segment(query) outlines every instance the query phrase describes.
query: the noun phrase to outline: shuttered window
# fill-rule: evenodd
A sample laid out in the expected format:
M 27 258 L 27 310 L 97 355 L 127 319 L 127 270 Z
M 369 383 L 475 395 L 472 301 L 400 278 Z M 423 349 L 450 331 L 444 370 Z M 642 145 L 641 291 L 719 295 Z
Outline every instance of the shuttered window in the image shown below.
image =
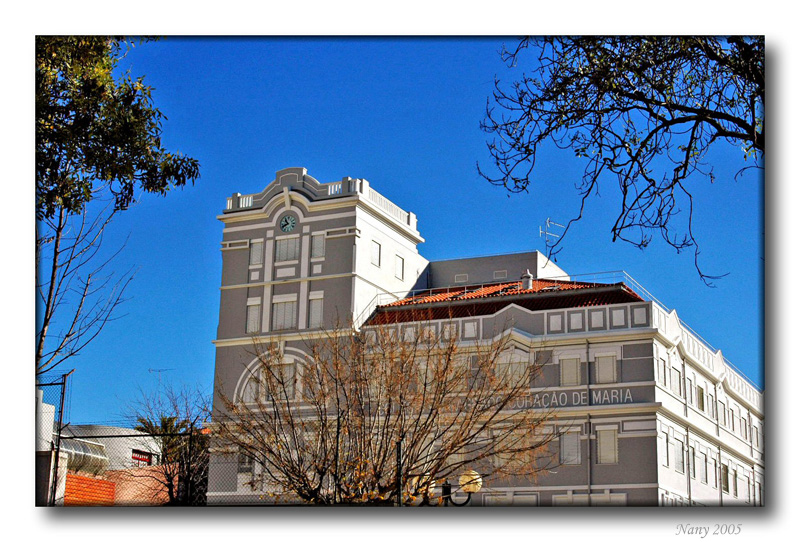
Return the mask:
M 251 242 L 250 247 L 249 261 L 249 265 L 261 265 L 263 262 L 263 250 L 264 242 Z
M 311 258 L 325 257 L 325 236 L 321 234 L 319 235 L 312 235 L 311 240 Z
M 321 327 L 322 321 L 323 299 L 319 298 L 320 299 L 313 299 L 309 300 L 309 328 L 314 329 Z
M 721 487 L 723 492 L 728 493 L 729 491 L 729 469 L 728 465 L 723 464 L 721 467 Z
M 298 260 L 299 258 L 299 251 L 300 241 L 298 237 L 293 238 L 283 239 L 276 240 L 276 247 L 275 262 L 280 262 Z
M 571 465 L 580 464 L 580 436 L 579 432 L 575 431 L 566 433 L 560 436 L 560 458 L 561 464 Z
M 596 369 L 596 379 L 597 383 L 611 383 L 616 382 L 616 360 L 615 356 L 600 356 L 595 359 Z
M 674 448 L 675 470 L 680 473 L 685 472 L 685 466 L 684 445 L 682 441 L 677 441 Z
M 290 301 L 288 302 L 281 302 L 273 303 L 272 326 L 273 330 L 293 329 L 297 327 L 297 301 Z
M 561 386 L 572 386 L 580 384 L 580 362 L 579 358 L 563 358 L 559 360 L 561 376 Z
M 248 305 L 247 310 L 246 333 L 256 333 L 260 331 L 260 305 Z
M 617 464 L 617 431 L 614 429 L 604 429 L 602 430 L 597 430 L 596 435 L 598 458 L 598 464 Z
M 672 368 L 671 373 L 671 380 L 670 378 L 671 386 L 671 390 L 675 395 L 682 396 L 681 389 L 681 374 L 679 369 Z

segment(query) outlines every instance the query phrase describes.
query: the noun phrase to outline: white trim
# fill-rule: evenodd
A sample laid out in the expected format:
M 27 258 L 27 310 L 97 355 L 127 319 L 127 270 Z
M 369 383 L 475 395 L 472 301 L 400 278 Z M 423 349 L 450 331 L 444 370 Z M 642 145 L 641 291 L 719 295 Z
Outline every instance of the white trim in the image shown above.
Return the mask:
M 316 299 L 322 299 L 324 296 L 324 292 L 323 290 L 319 290 L 317 291 L 313 291 L 309 292 L 308 297 L 309 300 Z
M 286 302 L 297 301 L 298 297 L 298 293 L 293 293 L 289 294 L 273 295 L 272 298 L 272 303 L 277 303 Z
M 259 297 L 255 297 L 253 298 L 247 298 L 247 306 L 260 305 L 261 305 L 261 298 Z

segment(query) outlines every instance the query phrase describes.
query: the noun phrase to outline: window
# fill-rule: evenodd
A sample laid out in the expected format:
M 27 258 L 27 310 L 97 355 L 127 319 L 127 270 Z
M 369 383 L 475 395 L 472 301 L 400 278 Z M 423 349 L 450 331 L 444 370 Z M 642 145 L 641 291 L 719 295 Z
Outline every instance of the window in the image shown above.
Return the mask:
M 257 333 L 261 330 L 260 321 L 260 305 L 257 304 L 247 305 L 246 333 Z
M 377 241 L 372 241 L 371 262 L 374 265 L 380 267 L 381 263 L 381 246 Z
M 668 467 L 670 463 L 669 460 L 669 455 L 670 443 L 669 434 L 666 432 L 662 432 L 663 441 L 663 445 L 660 449 L 661 453 L 661 464 Z
M 684 442 L 677 440 L 674 448 L 675 470 L 680 473 L 684 473 L 685 469 Z
M 615 356 L 600 356 L 595 358 L 596 370 L 596 383 L 609 383 L 616 382 L 616 360 Z
M 293 399 L 295 395 L 295 365 L 292 363 L 285 363 L 274 367 L 275 378 L 265 388 L 271 387 L 281 396 L 277 399 L 285 399 L 283 398 Z M 269 389 L 265 389 L 265 397 L 267 401 L 273 399 Z
M 281 262 L 299 260 L 299 237 L 293 237 L 295 238 L 279 239 L 276 242 L 276 247 L 275 262 Z
M 598 460 L 597 459 L 598 464 L 617 464 L 617 433 L 616 429 L 604 429 L 602 430 L 597 430 L 596 433 Z
M 713 481 L 713 486 L 714 488 L 718 487 L 718 466 L 717 461 L 716 459 L 712 459 Z
M 706 453 L 700 452 L 700 477 L 702 483 L 707 484 L 708 482 L 708 461 Z
M 237 472 L 249 474 L 253 472 L 254 462 L 252 456 L 246 453 L 241 449 L 238 455 L 238 459 Z
M 733 495 L 734 497 L 738 497 L 738 473 L 736 469 L 733 469 L 732 476 L 732 481 Z
M 138 467 L 148 466 L 153 463 L 153 454 L 149 452 L 133 449 L 132 452 L 132 460 L 134 465 Z
M 286 302 L 277 302 L 273 303 L 272 320 L 272 329 L 276 330 L 293 329 L 297 327 L 297 301 L 288 301 Z
M 563 358 L 559 360 L 560 368 L 561 386 L 574 386 L 580 384 L 580 358 Z
M 561 435 L 559 440 L 560 450 L 560 460 L 561 464 L 570 465 L 581 464 L 580 451 L 580 433 L 577 431 L 572 431 Z
M 251 242 L 250 246 L 249 263 L 250 266 L 261 265 L 263 264 L 263 242 Z
M 466 283 L 468 280 L 468 274 L 456 274 L 454 278 L 454 282 L 457 283 Z
M 309 328 L 315 329 L 321 327 L 322 323 L 323 299 L 321 298 L 314 299 L 309 299 L 309 320 L 308 324 Z
M 671 370 L 671 390 L 675 395 L 682 396 L 681 389 L 681 374 L 679 369 L 673 368 Z
M 260 382 L 256 376 L 251 376 L 248 380 L 242 391 L 241 396 L 241 401 L 244 403 L 254 403 L 258 401 L 260 393 Z
M 401 280 L 404 280 L 404 258 L 396 255 L 395 264 L 395 277 Z
M 659 359 L 658 367 L 658 371 L 659 383 L 663 386 L 667 386 L 667 367 L 666 360 L 662 358 L 663 359 Z
M 692 479 L 696 478 L 696 464 L 695 451 L 694 447 L 690 446 L 689 449 L 688 460 L 689 458 L 689 473 Z
M 525 378 L 528 366 L 527 360 L 517 351 L 516 350 L 505 354 L 498 360 L 497 367 L 498 376 L 504 380 L 504 385 L 511 387 L 517 387 L 527 382 Z
M 704 389 L 701 385 L 697 385 L 696 389 L 697 389 L 696 393 L 697 397 L 697 408 L 701 411 L 705 412 L 705 400 Z
M 730 488 L 729 487 L 729 469 L 728 465 L 721 465 L 721 486 L 723 492 L 728 493 Z
M 324 234 L 320 234 L 316 235 L 312 235 L 311 240 L 311 258 L 320 258 L 325 256 L 325 238 Z
M 693 400 L 694 392 L 694 386 L 693 381 L 689 378 L 686 379 L 686 385 L 687 395 L 686 399 L 691 406 L 694 402 Z

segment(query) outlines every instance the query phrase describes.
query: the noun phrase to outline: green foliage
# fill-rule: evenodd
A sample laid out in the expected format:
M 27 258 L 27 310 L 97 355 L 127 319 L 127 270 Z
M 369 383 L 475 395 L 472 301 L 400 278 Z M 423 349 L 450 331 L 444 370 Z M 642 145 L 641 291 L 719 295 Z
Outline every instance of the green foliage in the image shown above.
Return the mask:
M 133 42 L 122 38 L 94 36 L 78 37 L 41 37 L 36 38 L 36 145 L 37 219 L 52 218 L 61 207 L 69 214 L 78 214 L 99 190 L 108 189 L 113 196 L 116 209 L 124 209 L 133 201 L 135 189 L 163 195 L 172 188 L 195 182 L 199 175 L 197 160 L 164 149 L 161 144 L 163 114 L 152 105 L 151 87 L 144 84 L 143 78 L 134 79 L 127 73 L 115 80 L 114 72 L 124 47 L 133 47 Z
M 764 101 L 764 37 L 731 37 L 726 39 L 699 37 L 560 37 L 538 39 L 523 38 L 513 51 L 503 50 L 502 56 L 512 69 L 520 65 L 531 67 L 508 86 L 497 81 L 481 127 L 492 138 L 486 143 L 496 171 L 478 170 L 484 178 L 513 192 L 527 191 L 532 180 L 537 153 L 546 144 L 569 150 L 586 164 L 579 190 L 582 195 L 580 213 L 567 226 L 580 219 L 589 194 L 597 193 L 600 182 L 611 178 L 618 183 L 622 209 L 611 229 L 613 241 L 619 239 L 645 248 L 655 231 L 677 250 L 695 246 L 695 266 L 699 252 L 692 229 L 693 196 L 685 181 L 693 174 L 714 181 L 713 168 L 703 162 L 710 147 L 721 140 L 742 149 L 744 156 L 760 168 L 765 148 Z M 676 228 L 672 219 L 683 209 L 686 221 Z

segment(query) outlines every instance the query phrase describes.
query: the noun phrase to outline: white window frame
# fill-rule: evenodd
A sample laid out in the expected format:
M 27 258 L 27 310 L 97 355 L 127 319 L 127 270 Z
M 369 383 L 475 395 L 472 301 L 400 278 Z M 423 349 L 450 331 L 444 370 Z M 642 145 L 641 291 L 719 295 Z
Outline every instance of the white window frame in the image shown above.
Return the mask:
M 275 243 L 275 263 L 295 262 L 299 261 L 300 249 L 300 238 L 297 234 L 293 236 L 289 237 L 276 238 Z
M 680 473 L 685 473 L 685 469 L 686 465 L 684 449 L 685 449 L 684 442 L 680 439 L 675 439 L 674 455 L 675 463 L 675 470 Z
M 595 429 L 595 435 L 597 455 L 597 463 L 609 465 L 612 464 L 618 464 L 618 428 L 613 428 L 599 427 Z M 610 444 L 604 439 L 611 438 Z M 609 453 L 613 455 L 610 457 L 605 456 Z M 608 449 L 613 446 L 613 450 Z
M 371 252 L 371 261 L 372 265 L 379 267 L 381 266 L 381 254 L 382 248 L 380 243 L 372 239 Z
M 561 465 L 581 465 L 581 452 L 580 431 L 568 431 L 559 436 L 559 457 Z
M 616 355 L 612 354 L 599 354 L 595 356 L 595 373 L 596 383 L 602 384 L 607 383 L 613 383 L 617 382 L 617 370 Z M 611 364 L 605 368 L 603 365 L 606 364 Z
M 245 334 L 259 333 L 261 330 L 261 302 L 260 298 L 249 298 L 247 302 L 245 329 Z
M 323 319 L 323 296 L 313 297 L 309 296 L 308 321 L 308 327 L 311 329 L 316 329 L 322 326 Z
M 311 260 L 315 261 L 319 259 L 324 259 L 325 255 L 326 244 L 325 239 L 325 234 L 313 234 L 311 237 Z
M 249 261 L 249 268 L 259 268 L 263 266 L 264 258 L 264 244 L 263 240 L 250 240 Z
M 404 280 L 404 274 L 405 262 L 403 257 L 399 255 L 396 255 L 395 262 L 395 277 L 400 280 Z
M 297 302 L 296 298 L 293 300 L 273 300 L 272 307 L 272 330 L 275 331 L 297 329 L 298 325 L 297 318 Z M 292 311 L 287 313 L 287 309 Z

